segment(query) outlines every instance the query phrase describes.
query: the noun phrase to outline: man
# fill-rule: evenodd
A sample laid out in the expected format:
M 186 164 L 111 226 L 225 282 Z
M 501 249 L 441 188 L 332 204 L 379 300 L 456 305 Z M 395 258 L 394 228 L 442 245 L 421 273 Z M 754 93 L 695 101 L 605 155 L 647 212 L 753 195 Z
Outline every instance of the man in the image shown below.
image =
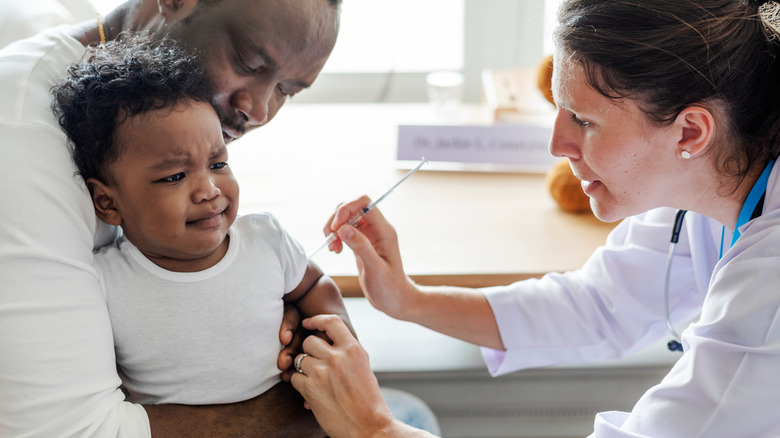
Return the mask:
M 83 53 L 86 45 L 100 43 L 99 22 L 95 21 L 68 28 L 60 28 L 8 45 L 0 54 L 0 148 L 7 164 L 1 174 L 0 215 L 0 436 L 213 436 L 301 436 L 322 435 L 312 416 L 303 410 L 301 400 L 287 384 L 279 384 L 261 397 L 237 404 L 199 407 L 173 405 L 139 406 L 124 401 L 116 371 L 110 322 L 96 271 L 92 266 L 92 250 L 114 238 L 116 231 L 96 219 L 87 190 L 79 180 L 68 151 L 65 135 L 59 128 L 50 108 L 49 88 Z M 106 37 L 113 40 L 122 32 L 146 31 L 180 40 L 202 58 L 212 86 L 212 104 L 221 118 L 224 139 L 228 142 L 271 120 L 288 97 L 312 85 L 334 46 L 338 31 L 339 7 L 337 0 L 129 0 L 104 18 L 102 25 Z M 281 341 L 288 344 L 292 333 L 284 328 Z M 280 359 L 280 365 L 290 366 L 290 358 Z

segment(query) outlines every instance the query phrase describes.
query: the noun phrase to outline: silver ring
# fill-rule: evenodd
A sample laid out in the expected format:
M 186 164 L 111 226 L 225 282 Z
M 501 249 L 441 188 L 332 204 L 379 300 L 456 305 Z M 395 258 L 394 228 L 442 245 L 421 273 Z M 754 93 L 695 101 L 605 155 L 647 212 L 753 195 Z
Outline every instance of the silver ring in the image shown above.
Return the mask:
M 302 359 L 310 355 L 306 353 L 303 353 L 298 356 L 297 357 L 294 363 L 295 368 L 298 373 L 303 374 L 303 370 L 302 372 L 300 365 L 301 366 Z

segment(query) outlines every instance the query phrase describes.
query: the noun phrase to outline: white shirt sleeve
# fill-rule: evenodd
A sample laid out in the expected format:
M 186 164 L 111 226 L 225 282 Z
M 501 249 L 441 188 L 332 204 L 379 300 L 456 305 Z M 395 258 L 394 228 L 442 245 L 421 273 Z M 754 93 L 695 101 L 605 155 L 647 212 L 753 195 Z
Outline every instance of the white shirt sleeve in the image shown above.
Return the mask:
M 0 436 L 50 437 L 55 436 L 150 436 L 149 423 L 144 408 L 124 402 L 116 369 L 111 326 L 93 262 L 92 248 L 105 228 L 99 225 L 85 186 L 77 175 L 66 145 L 65 135 L 58 127 L 51 112 L 48 94 L 55 75 L 64 72 L 64 67 L 84 51 L 74 40 L 52 36 L 18 43 L 0 53 L 0 102 L 0 143 L 4 164 L 0 179 L 0 325 Z
M 777 255 L 780 239 L 769 230 L 746 237 L 754 242 L 744 242 L 732 260 L 723 260 L 721 269 L 715 273 L 700 319 L 683 333 L 685 352 L 662 382 L 647 391 L 636 404 L 631 413 L 613 412 L 599 414 L 594 425 L 594 437 L 605 438 L 650 437 L 706 437 L 711 438 L 780 436 L 780 418 L 777 414 L 780 399 L 777 372 L 780 367 L 780 273 L 777 268 Z
M 700 319 L 684 331 L 682 337 L 685 352 L 664 379 L 645 393 L 630 412 L 604 412 L 595 417 L 593 438 L 661 437 L 670 438 L 706 437 L 711 438 L 780 436 L 780 418 L 775 413 L 780 401 L 776 375 L 780 365 L 780 273 L 777 262 L 780 245 L 780 215 L 766 214 L 742 233 L 740 240 L 718 261 L 713 228 L 706 218 L 694 214 L 686 224 L 672 271 L 672 313 L 678 323 L 701 312 Z M 656 211 L 626 221 L 615 230 L 605 248 L 599 250 L 581 271 L 564 275 L 555 274 L 540 280 L 485 291 L 492 305 L 507 351 L 484 350 L 486 360 L 493 374 L 564 361 L 584 361 L 616 357 L 666 333 L 664 320 L 663 281 L 671 222 L 664 223 L 662 212 Z
M 598 249 L 581 270 L 563 274 L 551 273 L 542 278 L 483 290 L 494 312 L 506 352 L 482 349 L 491 374 L 498 375 L 524 368 L 543 366 L 559 363 L 581 363 L 619 358 L 656 340 L 666 332 L 663 303 L 663 282 L 674 210 L 660 209 L 639 216 L 626 219 L 611 233 L 605 246 Z M 697 314 L 701 303 L 692 274 L 693 269 L 688 250 L 687 235 L 682 233 L 673 271 L 675 288 L 671 300 L 676 320 L 689 320 Z

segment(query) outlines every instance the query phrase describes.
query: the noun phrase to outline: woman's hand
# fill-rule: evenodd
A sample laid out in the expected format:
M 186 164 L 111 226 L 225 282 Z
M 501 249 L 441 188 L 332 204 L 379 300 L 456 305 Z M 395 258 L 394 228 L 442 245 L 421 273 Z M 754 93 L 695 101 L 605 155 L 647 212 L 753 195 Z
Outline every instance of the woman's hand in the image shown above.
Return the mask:
M 292 376 L 292 384 L 302 395 L 323 429 L 332 437 L 364 437 L 381 436 L 389 430 L 398 426 L 383 399 L 376 379 L 371 370 L 367 353 L 358 342 L 341 319 L 334 315 L 319 315 L 304 320 L 303 325 L 306 329 L 324 331 L 332 341 L 332 345 L 318 337 L 310 336 L 303 342 L 303 348 L 306 355 L 296 358 L 300 371 Z
M 359 281 L 365 296 L 374 307 L 394 318 L 414 322 L 441 333 L 483 346 L 504 350 L 503 344 L 491 306 L 482 292 L 474 289 L 442 286 L 434 287 L 418 287 L 404 272 L 395 230 L 378 209 L 373 209 L 363 217 L 356 227 L 350 226 L 347 222 L 371 202 L 366 196 L 342 205 L 336 211 L 325 229 L 326 233 L 335 232 L 339 238 L 331 243 L 331 249 L 339 252 L 346 243 L 355 254 L 359 275 Z
M 358 213 L 371 201 L 366 195 L 351 202 L 340 205 L 323 231 L 327 234 L 334 232 L 338 238 L 328 247 L 339 254 L 343 248 L 343 244 L 349 245 L 356 258 L 360 284 L 365 295 L 374 307 L 398 319 L 404 319 L 403 312 L 405 308 L 413 308 L 415 299 L 421 293 L 416 286 L 406 275 L 403 268 L 396 231 L 376 207 L 363 217 L 356 228 L 346 222 Z

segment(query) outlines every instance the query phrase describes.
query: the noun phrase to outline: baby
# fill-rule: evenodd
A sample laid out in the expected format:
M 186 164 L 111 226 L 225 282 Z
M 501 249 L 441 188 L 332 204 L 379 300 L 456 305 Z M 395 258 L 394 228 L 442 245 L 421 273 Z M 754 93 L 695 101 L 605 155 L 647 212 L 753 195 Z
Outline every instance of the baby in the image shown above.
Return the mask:
M 305 317 L 328 312 L 348 318 L 337 286 L 314 265 L 308 263 L 304 250 L 269 213 L 238 216 L 239 186 L 230 169 L 220 121 L 209 102 L 210 94 L 199 62 L 170 41 L 157 41 L 136 37 L 90 49 L 87 60 L 71 67 L 66 78 L 54 87 L 54 109 L 71 142 L 74 160 L 91 196 L 97 216 L 106 223 L 119 226 L 123 233 L 113 244 L 98 251 L 95 258 L 112 323 L 119 374 L 130 401 L 145 404 L 209 404 L 242 401 L 263 393 L 279 381 L 277 358 L 281 348 L 279 337 L 284 303 L 294 303 Z

